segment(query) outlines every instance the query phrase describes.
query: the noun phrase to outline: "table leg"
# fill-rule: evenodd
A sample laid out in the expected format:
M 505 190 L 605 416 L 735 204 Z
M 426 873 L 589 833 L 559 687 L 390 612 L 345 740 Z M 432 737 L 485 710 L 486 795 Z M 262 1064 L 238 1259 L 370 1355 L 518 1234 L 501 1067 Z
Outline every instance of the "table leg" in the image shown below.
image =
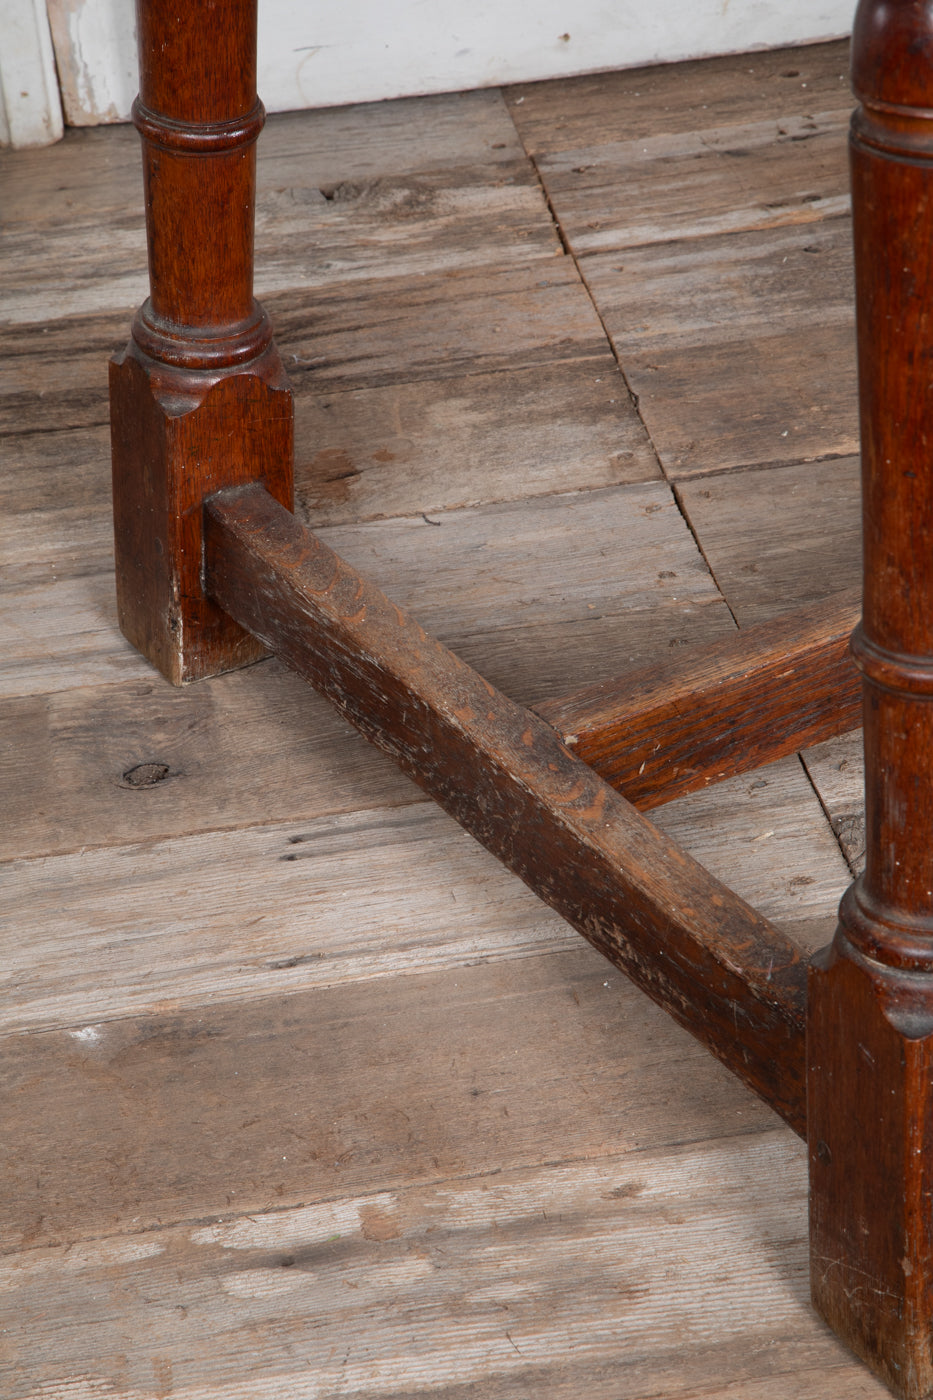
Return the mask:
M 175 684 L 248 663 L 263 653 L 260 645 L 204 596 L 201 584 L 203 499 L 220 488 L 259 480 L 287 508 L 292 502 L 292 399 L 267 318 L 253 298 L 255 147 L 265 116 L 256 94 L 256 0 L 138 0 L 140 91 L 133 117 L 142 137 L 151 295 L 137 315 L 128 347 L 111 365 L 111 410 L 118 606 L 123 633 Z
M 844 897 L 835 941 L 812 965 L 808 997 L 808 1134 L 810 1161 L 811 1278 L 814 1302 L 833 1327 L 899 1394 L 915 1400 L 933 1395 L 933 843 L 933 406 L 933 16 L 928 5 L 910 0 L 861 0 L 853 38 L 853 79 L 860 107 L 854 116 L 851 142 L 861 412 L 865 576 L 862 622 L 853 639 L 853 652 L 863 673 L 867 825 L 867 871 Z

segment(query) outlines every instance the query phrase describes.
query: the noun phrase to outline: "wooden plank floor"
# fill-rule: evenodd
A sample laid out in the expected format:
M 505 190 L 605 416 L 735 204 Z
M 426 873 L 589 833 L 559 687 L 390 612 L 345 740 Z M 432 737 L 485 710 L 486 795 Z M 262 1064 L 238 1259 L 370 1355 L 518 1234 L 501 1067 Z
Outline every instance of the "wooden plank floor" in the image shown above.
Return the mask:
M 805 1157 L 790 1130 L 273 661 L 175 693 L 124 642 L 115 628 L 105 368 L 146 288 L 136 134 L 116 128 L 73 132 L 48 151 L 0 154 L 4 222 L 0 237 L 0 499 L 0 759 L 3 791 L 0 1036 L 0 1392 L 6 1400 L 403 1400 L 834 1400 L 885 1393 L 827 1332 L 807 1304 Z M 845 47 L 837 45 L 271 119 L 261 145 L 257 279 L 297 392 L 299 510 L 325 537 L 508 693 L 530 704 L 858 584 L 857 444 L 845 139 L 849 108 Z M 838 900 L 860 858 L 860 754 L 855 736 L 672 804 L 656 820 L 810 950 L 830 937 Z

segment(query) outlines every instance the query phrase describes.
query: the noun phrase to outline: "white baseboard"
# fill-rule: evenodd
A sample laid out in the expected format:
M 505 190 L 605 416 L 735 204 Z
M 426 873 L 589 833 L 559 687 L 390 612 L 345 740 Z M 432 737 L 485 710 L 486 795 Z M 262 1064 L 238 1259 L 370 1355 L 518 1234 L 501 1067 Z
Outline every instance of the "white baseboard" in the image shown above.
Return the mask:
M 270 111 L 290 110 L 496 85 L 838 37 L 850 31 L 854 0 L 656 0 L 647 8 L 640 0 L 405 0 L 345 0 L 339 5 L 289 0 L 264 0 L 260 7 L 259 92 Z M 47 0 L 66 120 L 78 126 L 127 119 L 137 89 L 133 0 Z M 0 74 L 8 139 L 18 144 L 55 139 L 61 128 L 56 94 L 47 90 L 53 70 L 46 26 L 41 66 L 35 33 L 27 44 L 21 35 L 45 16 L 42 0 L 0 0 Z M 42 69 L 44 86 L 32 75 Z
M 44 0 L 0 0 L 0 144 L 19 146 L 46 145 L 60 138 L 63 132 L 62 115 L 54 57 Z

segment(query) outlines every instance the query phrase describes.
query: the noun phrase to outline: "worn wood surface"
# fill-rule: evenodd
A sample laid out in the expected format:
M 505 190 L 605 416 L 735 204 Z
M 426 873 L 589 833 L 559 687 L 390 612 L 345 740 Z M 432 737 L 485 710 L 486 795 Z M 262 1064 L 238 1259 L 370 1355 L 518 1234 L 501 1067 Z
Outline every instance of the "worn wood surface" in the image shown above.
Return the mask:
M 665 1016 L 574 934 L 563 939 L 554 931 L 528 955 L 413 963 L 359 978 L 349 969 L 331 984 L 309 982 L 300 958 L 253 1000 L 176 1003 L 161 1012 L 112 1018 L 113 1006 L 85 1024 L 4 1037 L 0 1072 L 8 1098 L 2 1160 L 8 1190 L 1 1205 L 3 1255 L 25 1246 L 65 1244 L 225 1213 L 242 1214 L 380 1189 L 452 1181 L 461 1176 L 668 1147 L 716 1136 L 726 1139 L 775 1131 L 774 1114 L 735 1085 L 729 1073 L 683 1031 L 667 1034 Z M 496 881 L 459 875 L 453 891 L 486 887 L 503 929 L 519 912 Z M 289 1063 L 291 1106 L 286 1114 L 275 1086 Z M 540 1043 L 551 1036 L 559 1052 L 547 1068 L 540 1064 Z M 400 1092 L 399 1064 L 408 1063 L 405 1092 Z M 677 1130 L 672 1135 L 670 1101 L 676 1102 Z M 308 866 L 292 878 L 306 885 Z
M 838 217 L 814 224 L 784 226 L 762 231 L 703 237 L 596 255 L 583 261 L 584 271 L 665 468 L 677 479 L 722 468 L 848 454 L 858 451 L 850 232 L 848 219 Z M 821 314 L 813 318 L 817 296 Z
M 567 261 L 555 258 L 543 271 L 535 266 L 460 268 L 414 278 L 372 278 L 351 289 L 331 284 L 311 292 L 275 293 L 264 298 L 272 315 L 278 340 L 299 404 L 304 393 L 426 381 L 434 384 L 471 375 L 564 365 L 569 379 L 577 372 L 607 385 L 620 375 L 590 299 Z M 5 342 L 9 355 L 0 366 L 0 424 L 5 433 L 108 422 L 106 358 L 126 342 L 126 311 L 5 327 Z M 642 423 L 625 408 L 628 396 L 612 390 L 605 397 L 632 423 L 628 436 L 645 438 Z M 41 317 L 54 310 L 54 304 L 36 308 Z M 348 301 L 354 305 L 353 317 L 346 316 Z
M 674 74 L 648 70 L 517 89 L 510 94 L 510 108 L 537 167 L 566 240 L 595 299 L 665 469 L 676 478 L 755 463 L 792 462 L 858 450 L 845 135 L 849 109 L 845 46 L 828 45 L 813 49 L 718 60 L 678 92 Z
M 653 1154 L 650 1173 L 640 1152 L 529 1168 L 518 1166 L 465 1180 L 417 1182 L 246 1216 L 181 1224 L 80 1245 L 27 1250 L 4 1263 L 4 1318 L 23 1330 L 17 1365 L 20 1394 L 35 1394 L 35 1380 L 66 1395 L 95 1376 L 100 1355 L 112 1359 L 120 1393 L 282 1397 L 317 1393 L 362 1396 L 425 1393 L 465 1399 L 473 1390 L 503 1400 L 541 1392 L 572 1400 L 586 1376 L 588 1393 L 634 1399 L 645 1395 L 645 1361 L 656 1393 L 684 1398 L 712 1393 L 766 1400 L 829 1396 L 833 1384 L 864 1400 L 882 1393 L 867 1375 L 848 1378 L 842 1349 L 825 1341 L 807 1310 L 796 1218 L 805 1207 L 806 1189 L 800 1154 L 788 1139 L 766 1132 L 699 1150 L 692 1144 Z M 664 1257 L 689 1221 L 700 1241 L 690 1273 L 673 1278 Z M 223 1343 L 207 1363 L 205 1348 L 217 1311 L 224 1317 Z M 754 1192 L 761 1224 L 752 1232 L 738 1203 Z M 90 1301 L 101 1294 L 118 1303 L 120 1323 Z M 54 1314 L 48 1307 L 47 1279 L 56 1272 L 61 1280 Z M 742 1334 L 756 1338 L 754 1351 L 737 1355 Z M 123 1330 L 144 1343 L 127 1349 Z M 662 1314 L 652 1304 L 661 1293 L 668 1298 Z M 720 1387 L 724 1367 L 732 1371 L 728 1390 Z M 215 1281 L 206 1297 L 204 1275 Z
M 409 381 L 341 393 L 311 392 L 313 375 L 307 377 L 307 392 L 297 394 L 297 507 L 304 517 L 318 525 L 356 521 L 372 515 L 419 515 L 457 507 L 562 492 L 571 479 L 576 489 L 652 480 L 660 475 L 657 459 L 616 363 L 608 355 L 577 360 L 563 359 L 524 368 L 465 374 L 458 378 Z M 458 463 L 456 472 L 449 471 L 433 445 L 444 438 Z M 503 417 L 510 423 L 507 439 L 502 432 Z
M 649 139 L 662 134 L 683 134 L 746 124 L 766 116 L 784 120 L 816 112 L 851 110 L 847 43 L 840 42 L 767 52 L 726 56 L 705 61 L 589 75 L 573 79 L 515 86 L 507 91 L 508 105 L 530 157 L 536 160 L 569 149 L 584 148 L 595 153 L 624 132 L 629 139 Z
M 923 542 L 933 529 L 933 479 L 927 446 L 933 423 L 923 366 L 933 351 L 927 308 L 930 292 L 929 242 L 933 234 L 933 88 L 917 54 L 933 54 L 933 15 L 913 5 L 890 8 L 881 0 L 859 0 L 852 42 L 853 85 L 858 101 L 850 138 L 862 465 L 863 608 L 851 647 L 864 684 L 865 870 L 845 894 L 832 947 L 816 957 L 809 974 L 807 1023 L 811 1289 L 814 1303 L 838 1333 L 905 1400 L 933 1397 L 933 1232 L 927 1211 L 933 1158 L 933 858 L 928 838 L 933 772 L 933 568 Z
M 427 626 L 497 683 L 507 684 L 516 699 L 542 699 L 584 681 L 596 681 L 696 640 L 730 633 L 732 620 L 666 485 L 658 481 L 602 490 L 529 498 L 467 509 L 327 528 L 323 538 L 424 619 Z M 106 507 L 89 511 L 63 507 L 59 510 L 15 512 L 0 524 L 6 554 L 5 593 L 10 607 L 0 617 L 0 636 L 12 638 L 6 657 L 0 650 L 0 689 L 19 695 L 107 682 L 117 668 L 141 683 L 152 683 L 153 673 L 115 631 L 111 573 L 112 527 Z M 552 556 L 557 547 L 572 552 L 577 563 L 560 588 L 552 588 Z M 66 610 L 70 622 L 66 634 L 58 637 Z
M 408 277 L 487 265 L 547 263 L 562 252 L 532 169 L 524 162 L 515 129 L 498 92 L 453 95 L 394 104 L 384 130 L 374 142 L 370 108 L 280 116 L 269 120 L 257 202 L 258 294 L 266 301 L 270 292 L 331 285 L 335 280 Z M 146 254 L 138 144 L 135 133 L 123 128 L 111 140 L 109 131 L 71 131 L 39 173 L 34 173 L 10 153 L 10 218 L 4 220 L 0 305 L 4 320 L 26 324 L 53 315 L 91 314 L 115 307 L 132 310 L 147 295 Z
M 858 602 L 846 596 L 839 602 L 790 614 L 677 659 L 535 706 L 579 757 L 643 810 L 738 773 L 749 771 L 818 741 L 843 733 L 861 718 L 861 681 L 849 654 L 849 637 L 860 616 Z
M 809 748 L 802 756 L 807 771 L 831 820 L 833 828 L 854 875 L 863 873 L 865 854 L 864 767 L 862 734 L 860 729 Z
M 75 134 L 45 151 L 0 154 L 4 209 L 0 383 L 3 635 L 0 1069 L 3 1292 L 0 1392 L 45 1400 L 185 1392 L 202 1400 L 300 1395 L 338 1386 L 323 1346 L 336 1346 L 347 1393 L 397 1400 L 413 1375 L 424 1396 L 573 1399 L 834 1400 L 885 1393 L 818 1322 L 806 1299 L 805 1183 L 799 1144 L 730 1074 L 455 827 L 299 681 L 272 662 L 174 693 L 116 633 L 107 510 L 106 366 L 142 293 L 145 250 L 136 133 L 117 127 Z M 700 645 L 753 623 L 859 583 L 853 460 L 767 465 L 801 393 L 848 375 L 834 254 L 811 279 L 812 315 L 773 334 L 727 311 L 762 387 L 750 398 L 733 345 L 708 344 L 715 317 L 636 386 L 657 441 L 620 385 L 640 367 L 615 363 L 595 285 L 562 249 L 532 164 L 519 175 L 522 143 L 540 153 L 716 129 L 838 112 L 845 106 L 844 55 L 834 45 L 547 85 L 270 119 L 259 148 L 259 279 L 297 395 L 299 500 L 309 522 L 421 616 L 440 589 L 430 625 L 526 704 Z M 808 951 L 829 940 L 848 867 L 805 768 L 794 757 L 657 810 L 665 831 Z M 307 1273 L 314 1221 L 288 1212 L 406 1192 L 413 1221 L 428 1193 L 470 1191 L 470 1221 L 424 1208 L 439 1272 L 412 1278 L 388 1321 L 381 1255 L 408 1243 L 359 1237 L 358 1272 Z M 217 1222 L 286 1221 L 290 1266 L 253 1269 L 226 1288 L 228 1251 L 188 1240 Z M 832 815 L 859 820 L 859 778 L 835 740 L 806 754 L 810 774 Z M 656 465 L 666 423 L 676 446 L 704 433 L 675 499 Z M 768 198 L 752 167 L 763 158 L 788 192 L 789 168 L 760 144 L 744 162 L 756 200 Z M 341 279 L 317 265 L 316 238 L 340 227 Z M 812 452 L 833 453 L 840 437 L 822 393 Z M 615 1272 L 628 1257 L 648 1287 L 626 1303 Z M 638 212 L 606 183 L 605 227 Z M 271 1291 L 302 1266 L 297 1311 Z M 494 1188 L 509 1176 L 524 1203 L 504 1211 Z M 342 213 L 320 190 L 359 186 Z M 566 1224 L 545 1197 L 555 1171 Z M 418 549 L 431 550 L 431 573 L 417 582 Z M 698 254 L 693 293 L 709 310 Z M 624 1212 L 640 1200 L 648 1207 L 630 1231 Z M 304 1138 L 280 1136 L 298 1111 Z
M 823 461 L 728 473 L 679 484 L 677 496 L 703 547 L 704 555 L 742 628 L 771 620 L 790 608 L 811 606 L 829 595 L 844 591 L 858 592 L 861 582 L 860 517 L 858 458 L 830 456 Z
M 806 1132 L 806 1112 L 799 1085 L 803 1054 L 801 961 L 794 945 L 659 833 L 568 749 L 549 726 L 502 695 L 306 529 L 260 485 L 218 493 L 205 507 L 205 592 L 229 614 L 313 685 L 527 885 L 681 1022 L 800 1132 Z
M 847 102 L 838 111 L 763 120 L 742 125 L 706 126 L 704 130 L 630 138 L 621 126 L 618 139 L 596 148 L 589 146 L 542 155 L 538 163 L 554 206 L 568 213 L 561 223 L 575 256 L 711 235 L 810 223 L 849 211 L 849 198 L 844 136 L 850 115 Z M 623 183 L 632 202 L 624 204 L 614 197 Z
M 274 711 L 269 717 L 281 747 L 265 780 L 255 771 L 265 756 L 257 729 L 239 757 L 230 737 L 214 758 L 185 766 L 183 758 L 209 726 L 176 715 L 175 742 L 144 751 L 121 781 L 121 763 L 100 771 L 101 737 L 76 772 L 59 767 L 33 801 L 50 809 L 60 786 L 87 795 L 55 818 L 33 818 L 31 844 L 51 853 L 6 865 L 7 915 L 2 932 L 4 1029 L 51 1028 L 181 1007 L 194 1016 L 205 1001 L 245 1001 L 294 989 L 366 981 L 412 970 L 462 966 L 485 958 L 512 959 L 575 946 L 578 938 L 429 803 L 385 758 L 322 726 L 319 741 L 331 758 L 311 764 L 302 754 L 315 746 L 315 725 L 290 757 L 283 743 L 293 726 Z M 808 951 L 828 941 L 849 871 L 797 761 L 787 760 L 709 792 L 693 794 L 658 811 L 657 824 Z M 324 705 L 308 695 L 311 724 Z M 33 743 L 26 753 L 39 764 L 43 750 Z M 224 707 L 229 730 L 237 713 Z M 154 715 L 144 707 L 138 728 Z

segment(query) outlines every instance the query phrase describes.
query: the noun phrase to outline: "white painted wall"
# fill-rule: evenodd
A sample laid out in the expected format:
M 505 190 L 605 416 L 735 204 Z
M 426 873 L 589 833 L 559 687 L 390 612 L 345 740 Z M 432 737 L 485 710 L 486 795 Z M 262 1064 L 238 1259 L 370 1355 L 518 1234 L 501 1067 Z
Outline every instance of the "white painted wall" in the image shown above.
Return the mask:
M 261 19 L 260 64 L 265 102 L 274 110 L 487 86 L 840 36 L 850 31 L 855 0 L 650 0 L 477 0 L 343 0 L 343 4 L 302 5 L 283 0 L 267 0 Z
M 260 0 L 260 93 L 268 109 L 274 111 L 476 87 L 817 40 L 849 33 L 855 0 L 654 0 L 646 5 L 643 0 L 339 0 Z M 47 0 L 67 122 L 79 125 L 126 119 L 136 88 L 133 0 Z M 41 4 L 41 0 L 0 0 L 0 53 L 8 43 L 9 16 Z

